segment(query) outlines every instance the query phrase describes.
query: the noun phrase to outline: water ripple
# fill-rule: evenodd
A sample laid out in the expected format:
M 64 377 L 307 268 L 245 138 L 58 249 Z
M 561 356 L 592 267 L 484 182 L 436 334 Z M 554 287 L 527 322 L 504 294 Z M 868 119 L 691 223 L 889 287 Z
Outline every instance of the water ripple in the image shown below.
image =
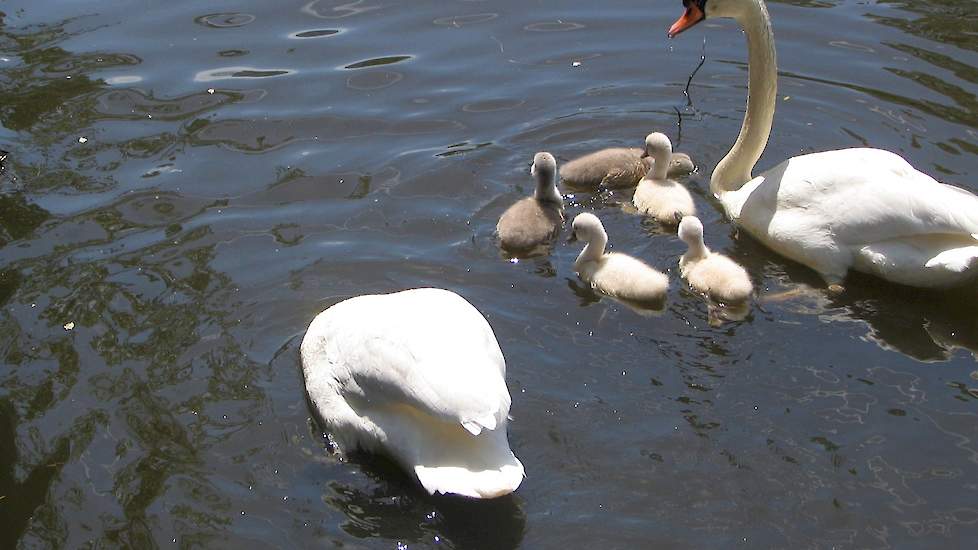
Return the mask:
M 267 78 L 284 76 L 293 74 L 298 71 L 290 69 L 260 69 L 252 67 L 240 66 L 217 68 L 198 72 L 194 77 L 194 81 L 199 82 L 206 82 L 230 79 L 248 79 Z
M 213 28 L 233 28 L 245 26 L 253 22 L 256 18 L 254 15 L 242 13 L 214 13 L 197 17 L 194 20 L 197 24 Z
M 443 26 L 459 27 L 486 22 L 498 18 L 499 14 L 495 13 L 483 13 L 479 14 L 475 14 L 456 16 L 441 17 L 434 20 L 432 24 Z
M 346 69 L 359 69 L 386 65 L 399 63 L 410 59 L 413 57 L 409 55 L 395 55 L 369 59 L 349 64 L 344 67 Z
M 340 29 L 314 29 L 310 30 L 300 31 L 288 34 L 289 38 L 300 39 L 320 38 L 324 37 L 333 36 L 342 32 Z

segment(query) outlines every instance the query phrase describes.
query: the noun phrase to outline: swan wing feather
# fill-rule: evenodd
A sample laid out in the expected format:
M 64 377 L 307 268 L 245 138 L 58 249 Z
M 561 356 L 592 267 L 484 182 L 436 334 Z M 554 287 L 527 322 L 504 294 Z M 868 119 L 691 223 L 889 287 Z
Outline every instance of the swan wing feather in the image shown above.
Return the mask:
M 884 150 L 859 148 L 817 153 L 795 157 L 765 174 L 765 187 L 771 186 L 777 193 L 777 209 L 779 213 L 792 212 L 796 216 L 820 225 L 841 243 L 856 244 L 930 234 L 978 234 L 978 197 L 962 189 L 941 183 L 915 169 L 899 155 Z
M 325 338 L 323 350 L 334 370 L 334 376 L 342 392 L 355 395 L 364 400 L 411 405 L 424 413 L 449 422 L 457 422 L 474 435 L 503 425 L 510 405 L 510 397 L 504 381 L 505 369 L 502 353 L 487 321 L 473 306 L 456 294 L 438 289 L 415 289 L 394 294 L 365 296 L 350 299 L 325 310 L 314 323 L 321 321 L 319 333 Z

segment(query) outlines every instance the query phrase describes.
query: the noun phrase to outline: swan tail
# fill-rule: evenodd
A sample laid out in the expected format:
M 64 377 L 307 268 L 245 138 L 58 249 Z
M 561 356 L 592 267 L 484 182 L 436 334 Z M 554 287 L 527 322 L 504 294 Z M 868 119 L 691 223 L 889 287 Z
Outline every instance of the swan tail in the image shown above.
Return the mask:
M 497 409 L 492 413 L 487 413 L 462 419 L 460 423 L 471 435 L 478 436 L 484 430 L 494 431 L 500 425 L 501 419 L 497 418 L 501 410 Z
M 461 424 L 468 432 L 477 437 L 484 429 L 489 430 L 493 430 L 497 427 L 497 422 L 495 417 L 491 415 L 486 415 L 481 417 L 462 421 Z
M 927 261 L 925 265 L 926 268 L 939 268 L 958 273 L 962 273 L 973 267 L 978 259 L 978 246 L 967 246 L 944 251 Z
M 479 469 L 475 467 L 463 465 L 437 466 L 418 465 L 413 469 L 422 485 L 429 494 L 453 494 L 480 499 L 495 498 L 514 492 L 520 485 L 525 475 L 523 465 L 510 453 L 512 460 L 496 468 Z

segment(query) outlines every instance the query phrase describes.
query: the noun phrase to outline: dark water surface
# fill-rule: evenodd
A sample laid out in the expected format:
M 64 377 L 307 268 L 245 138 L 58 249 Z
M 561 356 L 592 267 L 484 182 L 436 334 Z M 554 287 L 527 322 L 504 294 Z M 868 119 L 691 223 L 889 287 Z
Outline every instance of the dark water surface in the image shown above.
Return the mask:
M 708 174 L 739 131 L 746 91 L 746 45 L 732 22 L 707 23 L 671 42 L 663 34 L 681 10 L 680 1 L 399 1 L 217 2 L 0 0 L 0 149 L 10 152 L 0 184 L 0 548 L 100 546 L 421 548 L 856 547 L 966 548 L 978 538 L 978 329 L 975 286 L 951 292 L 919 292 L 855 276 L 843 297 L 829 297 L 812 271 L 782 260 L 730 226 L 708 194 Z M 442 286 L 462 293 L 490 318 L 505 353 L 513 404 L 510 440 L 528 475 L 514 496 L 485 504 L 429 496 L 382 460 L 337 461 L 309 416 L 298 363 L 297 344 L 313 315 L 344 297 L 421 285 Z M 771 4 L 782 75 L 775 127 L 761 169 L 803 152 L 867 144 L 894 150 L 943 181 L 978 190 L 978 5 L 972 0 L 796 0 Z M 748 319 L 711 328 L 704 303 L 674 282 L 664 313 L 648 318 L 585 290 L 571 270 L 579 245 L 560 242 L 549 257 L 510 263 L 499 254 L 491 233 L 502 209 L 532 188 L 526 168 L 534 152 L 547 149 L 563 160 L 606 145 L 636 145 L 650 129 L 663 129 L 704 167 L 689 179 L 711 244 L 745 263 L 762 292 Z M 672 271 L 683 246 L 663 229 L 621 209 L 630 194 L 574 190 L 569 216 L 588 209 L 602 216 L 614 246 Z M 708 60 L 692 82 L 690 106 L 682 91 L 703 50 Z

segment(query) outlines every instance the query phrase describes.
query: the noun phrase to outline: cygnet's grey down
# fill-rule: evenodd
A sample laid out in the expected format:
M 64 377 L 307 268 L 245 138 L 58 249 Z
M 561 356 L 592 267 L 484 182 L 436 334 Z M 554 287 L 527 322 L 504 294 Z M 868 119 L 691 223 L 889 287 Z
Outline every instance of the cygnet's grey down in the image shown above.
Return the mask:
M 534 156 L 531 174 L 537 181 L 533 196 L 522 199 L 511 206 L 503 213 L 497 224 L 497 231 L 501 246 L 508 251 L 527 251 L 550 242 L 558 231 L 563 221 L 563 200 L 556 187 L 557 175 L 556 161 L 550 153 L 540 152 Z
M 601 185 L 611 188 L 617 188 L 634 186 L 648 173 L 655 163 L 654 158 L 648 148 L 648 138 L 655 134 L 650 134 L 646 139 L 646 148 L 606 148 L 569 161 L 562 166 L 561 173 L 562 180 L 569 185 L 580 186 L 596 186 Z M 695 165 L 686 153 L 674 153 L 671 157 L 666 175 L 673 178 L 687 175 L 695 170 Z
M 667 136 L 661 133 L 652 133 L 646 139 L 647 152 L 655 159 L 652 169 L 638 184 L 633 197 L 633 202 L 638 211 L 654 218 L 662 224 L 677 225 L 683 217 L 695 214 L 695 206 L 691 195 L 683 185 L 668 177 L 664 167 L 668 165 L 672 156 L 672 145 Z
M 598 217 L 590 213 L 580 213 L 573 221 L 573 239 L 580 239 L 587 243 L 574 264 L 574 269 L 582 279 L 603 294 L 637 303 L 652 303 L 664 300 L 668 287 L 668 277 L 642 261 L 626 254 L 615 252 L 605 253 L 608 236 Z
M 705 246 L 702 223 L 696 216 L 685 216 L 678 226 L 678 237 L 688 245 L 688 251 L 680 258 L 679 265 L 681 276 L 687 280 L 691 288 L 719 302 L 727 304 L 745 302 L 753 292 L 752 284 L 746 270 L 727 256 L 712 251 Z

